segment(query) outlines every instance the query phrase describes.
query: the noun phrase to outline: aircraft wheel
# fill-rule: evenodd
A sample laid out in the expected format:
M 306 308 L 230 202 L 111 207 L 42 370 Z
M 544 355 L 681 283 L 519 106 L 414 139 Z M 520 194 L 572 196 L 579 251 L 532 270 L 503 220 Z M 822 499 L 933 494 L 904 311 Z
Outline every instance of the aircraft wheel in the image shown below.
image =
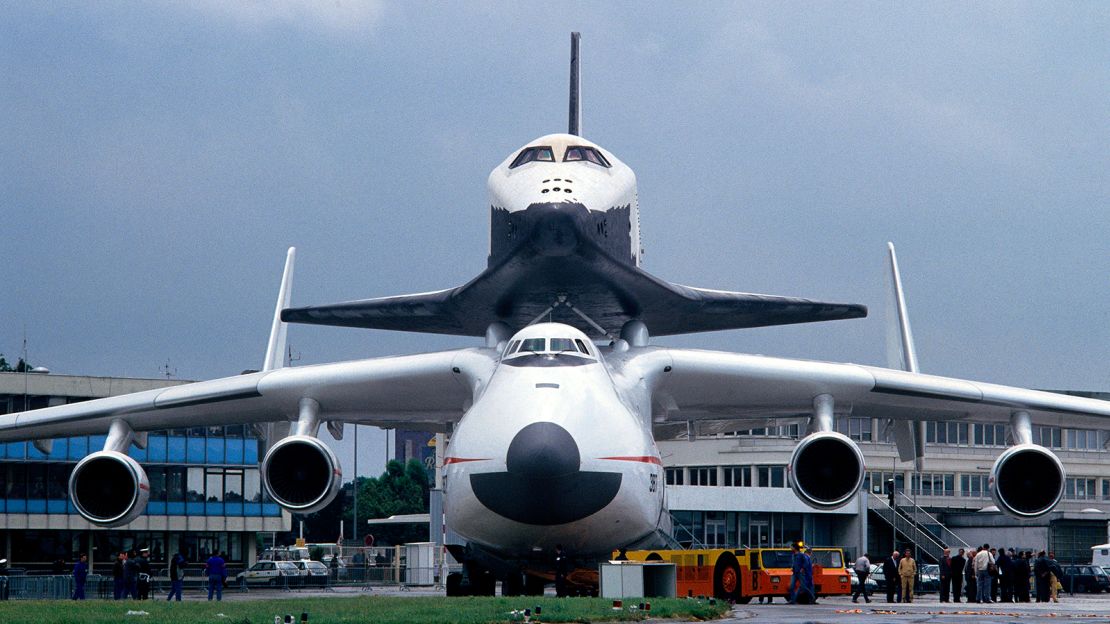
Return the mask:
M 518 573 L 510 573 L 502 582 L 502 586 L 501 590 L 502 596 L 518 596 L 524 594 L 524 585 L 523 576 Z
M 466 596 L 461 587 L 462 573 L 449 573 L 446 580 L 446 595 L 450 597 Z
M 524 594 L 531 596 L 542 596 L 544 593 L 546 583 L 544 578 L 529 575 L 525 575 L 524 588 Z
M 740 598 L 740 572 L 738 562 L 732 554 L 723 554 L 717 561 L 714 572 L 714 595 L 718 598 L 737 602 Z
M 736 600 L 737 605 L 738 604 L 747 604 L 751 602 L 752 598 L 751 596 L 744 596 Z

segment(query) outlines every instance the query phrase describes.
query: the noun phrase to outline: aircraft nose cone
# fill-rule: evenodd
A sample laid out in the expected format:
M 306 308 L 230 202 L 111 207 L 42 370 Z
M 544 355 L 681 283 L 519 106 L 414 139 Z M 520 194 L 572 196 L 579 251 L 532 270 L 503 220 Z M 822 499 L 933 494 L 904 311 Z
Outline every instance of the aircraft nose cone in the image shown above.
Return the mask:
M 509 446 L 507 454 L 507 472 L 538 479 L 548 479 L 573 475 L 580 470 L 580 452 L 572 435 L 564 428 L 554 423 L 546 422 L 537 422 L 524 427 L 514 438 Z

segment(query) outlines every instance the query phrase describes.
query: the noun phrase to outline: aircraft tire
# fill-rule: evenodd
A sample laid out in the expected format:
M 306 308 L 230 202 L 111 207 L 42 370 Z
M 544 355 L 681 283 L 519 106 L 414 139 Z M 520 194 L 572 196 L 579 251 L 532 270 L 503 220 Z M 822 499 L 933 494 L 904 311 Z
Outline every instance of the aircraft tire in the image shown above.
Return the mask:
M 457 597 L 467 595 L 463 591 L 461 587 L 462 573 L 448 573 L 446 580 L 446 595 L 449 597 Z

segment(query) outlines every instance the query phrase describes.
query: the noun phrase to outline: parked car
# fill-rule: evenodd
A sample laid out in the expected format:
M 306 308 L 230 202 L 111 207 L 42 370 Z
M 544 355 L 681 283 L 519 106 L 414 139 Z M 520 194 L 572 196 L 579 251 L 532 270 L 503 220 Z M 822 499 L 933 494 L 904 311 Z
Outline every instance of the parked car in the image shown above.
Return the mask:
M 871 568 L 871 572 L 869 576 L 869 580 L 874 580 L 876 583 L 876 588 L 879 590 L 885 591 L 886 587 L 886 580 L 883 572 L 883 568 L 881 564 L 873 564 Z
M 850 577 L 851 587 L 853 593 L 858 592 L 859 583 L 858 576 L 855 569 L 851 568 L 848 568 L 848 572 Z M 870 596 L 879 590 L 878 583 L 869 575 L 865 583 L 867 592 Z
M 919 579 L 917 587 L 917 591 L 922 592 L 937 592 L 940 588 L 939 564 L 924 564 L 919 567 Z
M 328 583 L 329 571 L 327 566 L 321 562 L 309 560 L 299 560 L 292 563 L 297 566 L 302 576 L 301 580 L 305 585 L 316 586 L 324 586 Z
M 277 585 L 284 582 L 283 577 L 301 577 L 301 572 L 294 563 L 282 561 L 259 561 L 246 570 L 238 574 L 236 578 L 241 586 L 256 585 Z
M 1068 565 L 1063 567 L 1065 578 L 1060 580 L 1065 591 L 1074 592 L 1096 593 L 1110 590 L 1110 577 L 1101 567 L 1092 565 Z

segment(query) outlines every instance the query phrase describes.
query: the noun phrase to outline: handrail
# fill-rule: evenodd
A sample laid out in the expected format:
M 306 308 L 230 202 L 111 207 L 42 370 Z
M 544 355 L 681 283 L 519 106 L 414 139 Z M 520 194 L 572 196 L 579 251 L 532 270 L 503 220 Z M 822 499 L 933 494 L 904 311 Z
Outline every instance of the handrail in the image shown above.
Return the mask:
M 970 544 L 942 523 L 938 519 L 923 508 L 915 504 L 912 498 L 908 496 L 903 492 L 899 492 L 898 495 L 907 502 L 914 511 L 915 516 L 919 514 L 923 515 L 930 520 L 932 524 L 940 528 L 943 533 L 943 540 L 948 547 L 959 547 L 970 548 Z M 913 521 L 921 525 L 921 521 L 914 517 Z

